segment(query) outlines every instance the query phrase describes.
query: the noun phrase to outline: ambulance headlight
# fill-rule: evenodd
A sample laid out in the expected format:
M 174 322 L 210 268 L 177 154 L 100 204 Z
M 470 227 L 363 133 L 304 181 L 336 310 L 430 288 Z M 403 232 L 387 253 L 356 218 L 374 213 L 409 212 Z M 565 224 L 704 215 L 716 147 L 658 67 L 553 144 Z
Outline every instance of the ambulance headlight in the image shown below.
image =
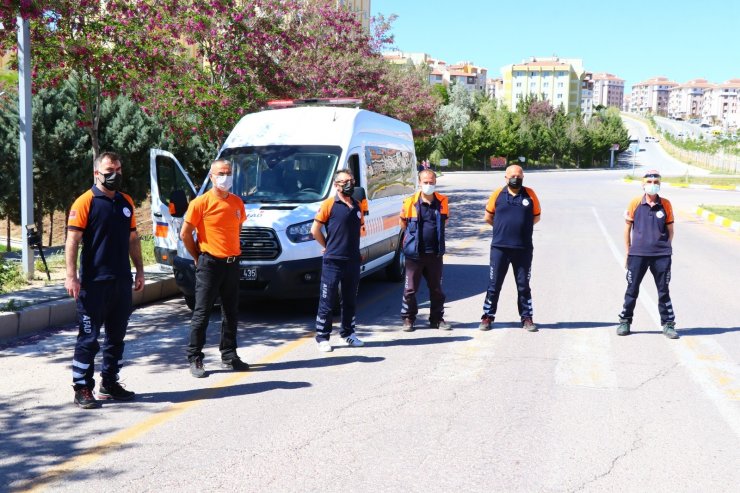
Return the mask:
M 286 235 L 291 242 L 296 243 L 310 241 L 314 239 L 311 233 L 311 227 L 314 221 L 312 220 L 307 221 L 289 226 L 286 231 Z

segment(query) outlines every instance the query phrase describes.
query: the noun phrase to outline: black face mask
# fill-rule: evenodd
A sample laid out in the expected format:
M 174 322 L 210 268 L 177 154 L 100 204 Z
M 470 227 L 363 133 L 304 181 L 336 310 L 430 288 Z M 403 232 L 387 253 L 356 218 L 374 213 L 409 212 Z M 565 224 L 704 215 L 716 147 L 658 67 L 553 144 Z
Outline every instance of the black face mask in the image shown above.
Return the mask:
M 107 189 L 111 191 L 119 191 L 122 183 L 122 175 L 115 172 L 105 174 L 101 173 L 103 180 L 102 185 Z
M 513 189 L 517 189 L 521 188 L 523 182 L 523 178 L 515 177 L 509 178 L 508 185 L 508 186 Z
M 343 185 L 342 188 L 341 192 L 346 196 L 350 196 L 354 193 L 355 187 L 355 185 L 350 181 L 349 181 Z

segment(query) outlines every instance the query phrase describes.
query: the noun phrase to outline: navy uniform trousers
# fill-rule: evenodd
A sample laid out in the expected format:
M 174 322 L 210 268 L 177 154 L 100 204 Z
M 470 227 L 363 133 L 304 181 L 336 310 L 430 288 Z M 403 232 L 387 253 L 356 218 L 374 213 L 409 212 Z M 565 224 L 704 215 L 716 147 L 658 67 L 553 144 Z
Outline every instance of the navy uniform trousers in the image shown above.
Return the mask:
M 119 279 L 83 282 L 77 301 L 78 332 L 73 361 L 73 384 L 93 388 L 95 384 L 94 375 L 94 359 L 100 348 L 98 340 L 102 325 L 106 326 L 103 347 L 101 376 L 104 384 L 117 381 L 124 350 L 124 342 L 129 318 L 132 312 L 132 278 L 125 276 Z
M 320 295 L 318 311 L 316 321 L 316 341 L 329 340 L 332 327 L 332 313 L 338 289 L 341 289 L 341 318 L 340 337 L 345 338 L 355 332 L 356 324 L 356 301 L 360 275 L 360 261 L 324 258 L 322 264 L 322 269 L 320 285 Z
M 675 321 L 675 316 L 670 298 L 669 287 L 672 260 L 670 255 L 658 256 L 647 256 L 629 255 L 627 265 L 627 288 L 624 301 L 623 310 L 618 317 L 631 323 L 640 289 L 640 285 L 648 269 L 652 273 L 658 293 L 658 307 L 662 325 Z
M 495 318 L 499 298 L 502 286 L 510 264 L 514 272 L 518 294 L 518 310 L 522 320 L 533 317 L 533 310 L 530 285 L 531 268 L 533 253 L 532 249 L 501 248 L 492 246 L 490 251 L 489 284 L 483 308 L 484 315 L 491 319 Z

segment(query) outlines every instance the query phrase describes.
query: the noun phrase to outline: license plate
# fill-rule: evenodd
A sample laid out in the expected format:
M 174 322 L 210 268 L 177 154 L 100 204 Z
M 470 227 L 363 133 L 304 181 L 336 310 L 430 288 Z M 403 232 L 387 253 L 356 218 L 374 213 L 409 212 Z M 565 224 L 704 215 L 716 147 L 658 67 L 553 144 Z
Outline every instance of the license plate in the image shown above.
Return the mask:
M 242 280 L 253 281 L 257 280 L 257 268 L 255 267 L 247 267 L 242 270 L 242 277 L 241 275 Z

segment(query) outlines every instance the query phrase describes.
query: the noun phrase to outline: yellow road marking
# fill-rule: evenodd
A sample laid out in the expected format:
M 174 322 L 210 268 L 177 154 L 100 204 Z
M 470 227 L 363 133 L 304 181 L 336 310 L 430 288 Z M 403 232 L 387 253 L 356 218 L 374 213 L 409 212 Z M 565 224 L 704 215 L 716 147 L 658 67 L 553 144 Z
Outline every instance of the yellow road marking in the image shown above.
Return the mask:
M 177 403 L 134 425 L 115 434 L 87 451 L 52 468 L 37 478 L 24 485 L 25 491 L 34 492 L 41 491 L 52 482 L 93 462 L 124 444 L 132 441 L 157 426 L 170 420 L 211 397 L 223 388 L 231 386 L 242 380 L 251 377 L 255 372 L 248 372 L 244 373 L 235 373 L 219 381 L 198 393 L 195 398 L 187 402 Z M 254 365 L 258 366 L 277 361 L 287 354 L 313 338 L 313 334 L 307 334 L 296 340 L 286 344 L 264 357 Z
M 85 452 L 66 461 L 50 469 L 39 477 L 29 481 L 14 489 L 32 492 L 41 491 L 52 483 L 66 475 L 83 468 L 124 444 L 130 442 L 154 428 L 172 419 L 217 393 L 220 389 L 232 386 L 242 380 L 254 375 L 256 371 L 242 373 L 235 373 L 218 381 L 211 386 L 202 390 L 190 401 L 175 404 L 136 424 L 115 434 L 111 437 L 94 446 Z M 252 365 L 256 368 L 277 361 L 313 338 L 313 333 L 309 333 L 296 340 L 282 346 Z M 368 300 L 364 300 L 358 307 L 362 308 L 375 303 L 389 293 L 385 291 Z

